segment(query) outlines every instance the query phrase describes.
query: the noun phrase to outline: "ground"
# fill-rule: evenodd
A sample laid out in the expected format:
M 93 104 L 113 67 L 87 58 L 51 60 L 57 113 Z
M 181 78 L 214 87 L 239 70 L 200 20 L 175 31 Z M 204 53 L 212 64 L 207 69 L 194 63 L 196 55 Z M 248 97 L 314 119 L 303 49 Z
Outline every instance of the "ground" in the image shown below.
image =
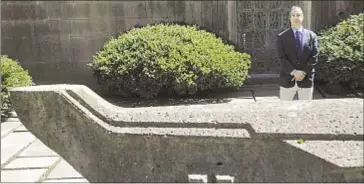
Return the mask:
M 56 153 L 46 146 L 23 126 L 17 117 L 13 118 L 10 118 L 1 123 L 1 182 L 68 182 L 66 183 L 75 182 L 80 182 L 84 183 L 88 181 L 63 159 Z

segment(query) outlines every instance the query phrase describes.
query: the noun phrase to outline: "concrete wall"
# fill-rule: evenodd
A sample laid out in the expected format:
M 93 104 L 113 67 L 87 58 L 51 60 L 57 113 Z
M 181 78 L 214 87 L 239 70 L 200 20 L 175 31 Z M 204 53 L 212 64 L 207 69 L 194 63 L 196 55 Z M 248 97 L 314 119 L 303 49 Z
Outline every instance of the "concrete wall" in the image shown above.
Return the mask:
M 324 183 L 331 182 L 342 183 L 359 182 L 364 180 L 363 145 L 363 100 L 359 98 L 315 100 L 308 103 L 301 100 L 293 105 L 298 109 L 292 109 L 292 102 L 270 101 L 258 102 L 243 100 L 237 103 L 202 104 L 174 106 L 142 107 L 138 108 L 126 107 L 118 107 L 106 101 L 86 87 L 77 85 L 50 85 L 12 89 L 11 96 L 14 108 L 20 120 L 26 128 L 45 144 L 60 155 L 91 183 L 115 183 L 128 182 L 147 183 L 166 182 L 187 183 L 191 174 L 206 175 L 207 183 L 224 182 L 213 177 L 220 175 L 233 176 L 236 183 L 265 182 L 289 182 L 294 183 L 307 182 Z M 302 144 L 298 143 L 298 139 L 306 140 Z
M 341 7 L 347 7 L 345 11 L 362 11 L 359 7 L 360 2 L 346 2 L 340 1 L 336 2 L 286 1 L 123 1 L 1 1 L 1 53 L 6 54 L 20 62 L 24 68 L 28 69 L 33 77 L 36 84 L 48 84 L 61 83 L 84 84 L 97 91 L 97 85 L 92 73 L 86 64 L 92 61 L 92 57 L 110 37 L 130 29 L 134 26 L 162 22 L 184 22 L 188 24 L 196 24 L 237 45 L 239 49 L 253 54 L 252 73 L 277 73 L 279 64 L 276 58 L 275 41 L 276 35 L 289 26 L 288 17 L 289 8 L 296 4 L 303 6 L 305 12 L 313 16 L 305 20 L 306 27 L 320 27 L 325 22 L 334 22 L 336 11 Z M 245 39 L 241 36 L 245 35 Z

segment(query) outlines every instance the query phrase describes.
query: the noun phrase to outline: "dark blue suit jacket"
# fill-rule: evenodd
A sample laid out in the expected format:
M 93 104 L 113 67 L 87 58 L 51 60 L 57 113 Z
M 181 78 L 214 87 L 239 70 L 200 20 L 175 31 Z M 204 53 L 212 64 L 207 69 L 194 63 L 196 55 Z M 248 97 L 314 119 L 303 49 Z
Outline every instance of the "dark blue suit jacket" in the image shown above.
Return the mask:
M 308 88 L 312 87 L 314 79 L 315 71 L 315 65 L 317 65 L 318 59 L 318 46 L 317 35 L 313 32 L 307 29 L 303 29 L 303 35 L 301 44 L 302 52 L 300 57 L 297 56 L 296 42 L 293 30 L 291 28 L 284 31 L 278 35 L 277 44 L 278 56 L 280 61 L 281 67 L 279 84 L 283 87 L 289 88 L 295 86 L 295 81 L 291 81 L 293 76 L 289 74 L 295 69 L 299 70 L 303 70 L 307 74 L 303 81 L 297 81 L 297 85 L 302 88 Z

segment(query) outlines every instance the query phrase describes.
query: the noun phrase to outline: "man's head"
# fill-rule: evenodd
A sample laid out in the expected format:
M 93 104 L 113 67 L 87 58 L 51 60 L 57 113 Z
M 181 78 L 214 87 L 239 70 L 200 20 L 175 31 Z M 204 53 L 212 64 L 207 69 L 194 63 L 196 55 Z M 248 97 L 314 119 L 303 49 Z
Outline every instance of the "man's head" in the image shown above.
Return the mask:
M 303 12 L 301 8 L 297 6 L 292 6 L 290 13 L 290 18 L 291 26 L 295 28 L 299 28 L 302 26 L 304 15 L 303 17 Z

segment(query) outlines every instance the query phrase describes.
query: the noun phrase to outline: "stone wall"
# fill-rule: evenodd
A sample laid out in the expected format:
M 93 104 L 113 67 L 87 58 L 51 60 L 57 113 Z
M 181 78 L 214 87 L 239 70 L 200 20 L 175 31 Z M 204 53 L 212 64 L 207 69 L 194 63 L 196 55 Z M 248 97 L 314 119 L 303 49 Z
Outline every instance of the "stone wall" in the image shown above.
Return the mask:
M 128 107 L 116 106 L 108 102 L 83 85 L 47 85 L 16 88 L 11 90 L 11 100 L 19 119 L 29 131 L 68 162 L 91 183 L 119 183 L 123 182 L 152 183 L 168 182 L 185 183 L 191 181 L 191 175 L 199 175 L 205 177 L 205 183 L 223 182 L 218 176 L 227 176 L 237 183 L 272 182 L 293 183 L 315 182 L 320 183 L 351 183 L 363 181 L 364 177 L 363 156 L 363 100 L 359 98 L 313 100 L 308 101 L 282 102 L 278 100 L 259 101 L 255 102 L 249 99 L 231 103 L 233 99 L 225 99 L 230 102 L 210 104 L 193 104 L 172 106 Z
M 360 1 L 352 0 L 350 1 L 342 0 L 340 1 L 312 1 L 312 15 L 311 13 L 312 18 L 311 23 L 312 27 L 316 30 L 319 30 L 327 26 L 332 26 L 336 24 L 340 19 L 340 17 L 343 18 L 347 18 L 349 15 L 354 14 L 364 13 L 364 2 Z
M 212 32 L 236 45 L 241 50 L 253 54 L 253 61 L 251 73 L 277 73 L 279 66 L 276 57 L 275 43 L 276 35 L 289 26 L 288 17 L 289 8 L 296 3 L 304 8 L 305 13 L 312 16 L 304 21 L 305 26 L 314 28 L 323 26 L 327 22 L 331 24 L 337 21 L 335 15 L 340 8 L 347 12 L 363 12 L 359 7 L 364 3 L 351 1 L 324 2 L 298 1 L 123 1 L 1 1 L 1 53 L 19 61 L 24 68 L 28 69 L 37 84 L 50 84 L 61 83 L 84 84 L 97 91 L 97 84 L 92 72 L 86 64 L 92 61 L 92 57 L 110 37 L 118 35 L 136 25 L 143 25 L 161 22 L 183 22 L 187 24 L 196 24 L 207 30 Z

